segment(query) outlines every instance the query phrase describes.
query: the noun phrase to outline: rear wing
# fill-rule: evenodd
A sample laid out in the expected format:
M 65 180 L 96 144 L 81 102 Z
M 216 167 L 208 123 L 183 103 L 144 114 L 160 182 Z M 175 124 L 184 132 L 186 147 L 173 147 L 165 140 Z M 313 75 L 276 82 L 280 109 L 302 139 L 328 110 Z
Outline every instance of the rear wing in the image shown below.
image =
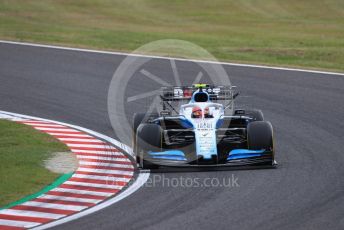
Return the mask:
M 211 101 L 215 101 L 224 100 L 224 101 L 231 100 L 235 99 L 239 94 L 238 92 L 235 92 L 235 86 L 216 86 L 205 84 L 196 84 L 192 86 L 181 86 L 167 87 L 163 87 L 161 90 L 161 99 L 164 101 L 187 101 L 191 100 L 193 93 L 198 90 L 205 92 L 207 92 Z

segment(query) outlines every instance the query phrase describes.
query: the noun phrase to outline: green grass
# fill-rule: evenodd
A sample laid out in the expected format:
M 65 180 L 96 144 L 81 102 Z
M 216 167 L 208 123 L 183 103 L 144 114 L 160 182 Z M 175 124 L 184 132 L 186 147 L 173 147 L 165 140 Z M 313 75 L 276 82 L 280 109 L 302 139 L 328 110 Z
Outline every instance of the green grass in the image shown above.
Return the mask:
M 38 131 L 28 126 L 5 120 L 0 120 L 0 196 L 0 207 L 8 204 L 30 194 L 37 192 L 44 187 L 52 182 L 60 176 L 59 174 L 55 174 L 44 168 L 43 161 L 49 157 L 51 153 L 68 150 L 67 146 L 66 146 L 49 135 Z
M 188 0 L 173 0 L 169 1 L 153 0 L 43 0 L 39 1 L 23 0 L 2 0 L 0 4 L 0 38 L 5 39 L 94 48 L 110 50 L 131 51 L 146 43 L 160 39 L 180 39 L 192 42 L 203 47 L 220 60 L 249 63 L 256 63 L 344 71 L 344 0 L 288 0 L 214 0 L 210 1 Z

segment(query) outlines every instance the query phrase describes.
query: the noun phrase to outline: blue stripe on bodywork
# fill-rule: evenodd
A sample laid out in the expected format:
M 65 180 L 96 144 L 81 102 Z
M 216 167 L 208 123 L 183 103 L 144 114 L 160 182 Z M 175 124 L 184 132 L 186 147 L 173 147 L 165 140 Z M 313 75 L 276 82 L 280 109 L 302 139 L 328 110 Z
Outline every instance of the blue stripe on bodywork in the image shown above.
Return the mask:
M 249 154 L 251 155 L 244 154 L 246 155 L 235 155 L 229 156 L 228 155 L 227 160 L 240 159 L 248 158 L 253 157 L 259 157 L 262 155 L 260 154 Z
M 153 159 L 157 159 L 168 160 L 183 161 L 186 161 L 186 158 L 184 157 L 179 156 L 175 156 L 169 155 L 171 156 L 165 155 L 162 155 L 158 156 L 152 156 Z
M 169 151 L 157 152 L 148 152 L 148 153 L 152 158 L 157 159 L 175 160 L 186 161 L 185 155 L 182 151 L 178 150 L 167 150 Z
M 240 159 L 254 157 L 260 157 L 265 150 L 257 150 L 239 149 L 235 149 L 230 152 L 228 158 L 227 156 L 227 160 Z
M 230 151 L 229 155 L 244 154 L 257 154 L 264 153 L 265 150 L 264 149 L 262 150 L 257 150 L 241 149 L 235 149 L 231 151 Z
M 182 127 L 186 129 L 193 128 L 193 124 L 189 121 L 183 117 L 181 117 L 180 119 L 181 121 L 181 125 L 184 126 Z

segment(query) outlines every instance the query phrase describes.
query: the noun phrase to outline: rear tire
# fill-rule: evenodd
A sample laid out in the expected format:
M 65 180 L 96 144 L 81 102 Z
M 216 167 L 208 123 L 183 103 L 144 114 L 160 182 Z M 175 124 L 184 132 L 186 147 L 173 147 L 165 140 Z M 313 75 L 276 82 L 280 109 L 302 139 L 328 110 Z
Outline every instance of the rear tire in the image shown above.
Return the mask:
M 140 167 L 144 169 L 151 169 L 158 168 L 159 166 L 150 162 L 146 160 L 145 161 L 145 156 L 148 151 L 161 151 L 162 143 L 162 131 L 160 126 L 156 124 L 142 124 L 138 126 L 136 136 L 136 148 L 137 160 L 138 162 Z
M 250 123 L 249 123 L 247 127 L 247 139 L 248 149 L 253 150 L 263 150 L 270 151 L 272 152 L 272 156 L 270 162 L 269 160 L 269 165 L 271 162 L 271 166 L 274 162 L 274 156 L 273 135 L 273 129 L 271 123 L 266 121 L 255 121 Z

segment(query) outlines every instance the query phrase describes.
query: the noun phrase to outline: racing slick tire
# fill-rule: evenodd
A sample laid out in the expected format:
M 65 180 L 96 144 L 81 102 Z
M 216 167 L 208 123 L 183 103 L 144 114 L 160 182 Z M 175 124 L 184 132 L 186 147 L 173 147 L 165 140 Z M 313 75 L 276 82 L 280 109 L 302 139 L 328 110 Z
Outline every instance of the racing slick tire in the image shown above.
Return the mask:
M 272 165 L 274 162 L 274 148 L 273 143 L 274 145 L 273 136 L 273 129 L 271 123 L 266 121 L 255 121 L 250 123 L 249 123 L 247 127 L 247 139 L 248 149 L 253 150 L 263 150 L 263 149 L 269 152 L 271 152 L 271 156 L 267 163 Z
M 155 169 L 159 167 L 158 165 L 152 163 L 152 162 L 145 160 L 145 153 L 148 151 L 161 151 L 162 141 L 162 131 L 160 126 L 156 124 L 140 124 L 137 129 L 136 138 L 136 152 L 137 156 L 136 158 L 140 168 L 145 169 Z
M 141 123 L 143 123 L 147 122 L 148 119 L 152 117 L 158 117 L 158 115 L 159 114 L 155 113 L 148 115 L 145 114 L 147 113 L 135 113 L 133 116 L 132 125 L 133 133 L 132 137 L 132 142 L 133 150 L 136 151 L 135 147 L 136 139 L 136 135 L 137 129 Z
M 142 123 L 144 123 L 148 121 L 146 120 L 153 117 L 158 117 L 158 114 L 156 113 L 150 114 L 146 116 L 146 113 L 135 113 L 133 117 L 133 123 L 132 127 L 135 134 L 136 133 L 138 126 Z

